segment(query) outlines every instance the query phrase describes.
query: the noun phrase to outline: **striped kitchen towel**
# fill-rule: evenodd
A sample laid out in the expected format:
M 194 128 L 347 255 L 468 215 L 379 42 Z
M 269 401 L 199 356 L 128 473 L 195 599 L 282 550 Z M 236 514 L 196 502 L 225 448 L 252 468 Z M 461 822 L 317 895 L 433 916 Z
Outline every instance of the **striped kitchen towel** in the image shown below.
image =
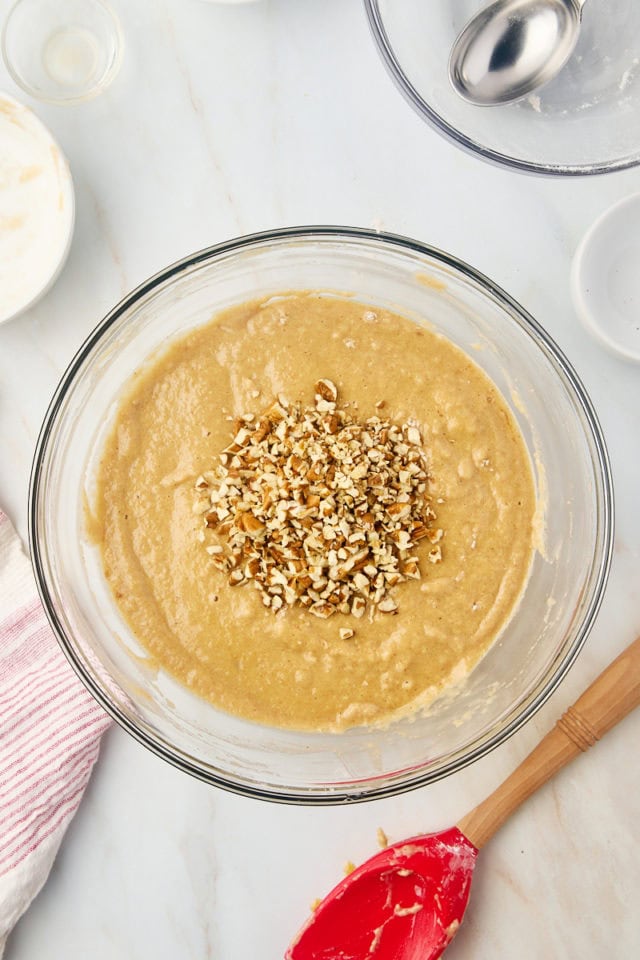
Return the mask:
M 9 519 L 0 510 L 0 958 L 10 931 L 44 884 L 64 834 L 80 802 L 98 753 L 101 736 L 111 721 L 86 690 L 68 664 L 54 637 L 38 597 L 30 564 Z

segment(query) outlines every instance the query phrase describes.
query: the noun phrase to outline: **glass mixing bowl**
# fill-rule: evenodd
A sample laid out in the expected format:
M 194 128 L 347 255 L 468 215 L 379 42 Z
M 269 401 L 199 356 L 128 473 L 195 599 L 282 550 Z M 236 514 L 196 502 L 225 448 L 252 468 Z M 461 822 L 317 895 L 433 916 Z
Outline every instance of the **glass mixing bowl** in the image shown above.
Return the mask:
M 489 0 L 430 0 L 364 0 L 373 34 L 384 61 L 397 85 L 420 115 L 454 143 L 482 157 L 524 171 L 554 175 L 578 175 L 604 173 L 640 164 L 640 3 L 636 0 L 590 0 L 585 4 L 578 44 L 569 62 L 553 80 L 522 101 L 500 106 L 478 106 L 466 102 L 455 92 L 448 78 L 448 60 L 453 43 L 466 22 Z
M 174 765 L 211 783 L 247 795 L 290 802 L 333 803 L 388 796 L 451 774 L 501 743 L 531 717 L 561 681 L 585 641 L 603 596 L 612 548 L 612 486 L 605 445 L 591 404 L 573 369 L 547 334 L 521 307 L 483 275 L 445 253 L 409 239 L 348 228 L 310 226 L 248 236 L 199 252 L 164 270 L 131 293 L 99 324 L 72 361 L 52 400 L 39 438 L 32 474 L 29 517 L 32 558 L 42 600 L 57 637 L 77 673 L 104 708 L 134 737 Z M 358 728 L 337 734 L 312 734 L 265 727 L 224 713 L 198 698 L 162 671 L 150 669 L 143 650 L 123 621 L 106 585 L 98 553 L 84 530 L 83 504 L 92 497 L 96 463 L 124 384 L 160 344 L 207 321 L 213 313 L 240 302 L 292 289 L 348 292 L 359 301 L 398 311 L 420 323 L 429 323 L 473 356 L 508 399 L 529 450 L 546 521 L 544 552 L 536 554 L 523 599 L 505 630 L 466 681 L 434 704 L 428 713 L 381 728 Z

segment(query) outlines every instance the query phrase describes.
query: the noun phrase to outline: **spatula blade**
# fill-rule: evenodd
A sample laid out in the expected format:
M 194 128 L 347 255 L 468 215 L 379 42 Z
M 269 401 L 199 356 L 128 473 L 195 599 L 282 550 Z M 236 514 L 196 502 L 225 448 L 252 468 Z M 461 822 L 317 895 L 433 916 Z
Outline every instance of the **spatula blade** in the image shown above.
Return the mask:
M 385 848 L 344 878 L 319 905 L 287 951 L 285 960 L 436 960 L 455 934 L 461 922 L 468 899 L 471 880 L 478 851 L 456 827 L 441 833 L 419 836 Z

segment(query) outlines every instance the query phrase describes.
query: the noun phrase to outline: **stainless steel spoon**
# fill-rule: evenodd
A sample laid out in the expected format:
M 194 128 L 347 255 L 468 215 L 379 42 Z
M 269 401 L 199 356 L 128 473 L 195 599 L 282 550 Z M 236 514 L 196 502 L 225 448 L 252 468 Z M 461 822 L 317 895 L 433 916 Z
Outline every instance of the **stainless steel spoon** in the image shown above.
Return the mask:
M 580 30 L 582 9 L 586 0 L 494 0 L 466 24 L 453 46 L 449 62 L 449 75 L 455 90 L 465 99 L 475 104 L 488 105 L 504 104 L 523 98 L 553 78 L 564 66 L 574 50 Z

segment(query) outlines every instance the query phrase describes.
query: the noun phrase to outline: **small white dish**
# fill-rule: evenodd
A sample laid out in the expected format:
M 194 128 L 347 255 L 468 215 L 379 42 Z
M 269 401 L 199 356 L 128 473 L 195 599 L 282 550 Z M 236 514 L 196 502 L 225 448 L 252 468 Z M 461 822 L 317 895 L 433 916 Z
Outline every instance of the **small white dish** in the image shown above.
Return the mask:
M 74 228 L 75 208 L 73 185 L 67 161 L 49 131 L 30 110 L 6 94 L 0 93 L 0 260 L 0 324 L 14 317 L 34 304 L 52 285 L 66 261 Z
M 591 226 L 576 249 L 571 274 L 571 290 L 575 308 L 588 331 L 610 350 L 628 359 L 640 361 L 640 192 L 618 202 L 604 212 Z

